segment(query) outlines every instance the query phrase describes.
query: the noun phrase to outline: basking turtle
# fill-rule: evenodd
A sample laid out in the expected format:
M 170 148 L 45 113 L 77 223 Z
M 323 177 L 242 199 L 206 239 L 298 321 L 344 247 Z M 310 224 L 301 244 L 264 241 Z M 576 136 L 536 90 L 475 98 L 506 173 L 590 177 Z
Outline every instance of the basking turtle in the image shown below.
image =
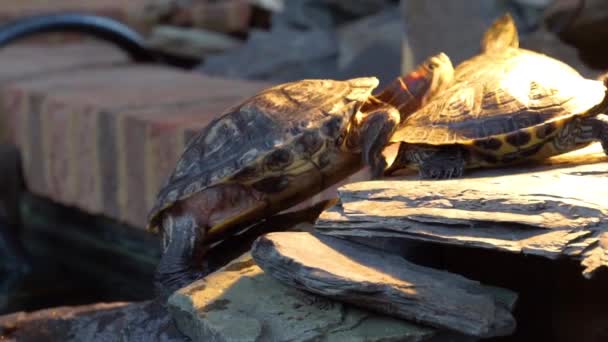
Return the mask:
M 399 151 L 387 174 L 406 167 L 417 168 L 422 178 L 451 178 L 461 176 L 465 168 L 483 167 L 508 164 L 531 159 L 541 159 L 578 149 L 598 140 L 602 142 L 604 149 L 608 154 L 608 116 L 601 114 L 608 106 L 605 85 L 599 81 L 586 79 L 568 65 L 545 55 L 519 48 L 517 30 L 511 16 L 507 14 L 495 21 L 485 34 L 482 41 L 482 53 L 462 63 L 455 69 L 453 83 L 417 112 L 409 117 L 395 133 L 391 141 L 400 143 Z
M 159 192 L 156 203 L 149 216 L 149 229 L 160 229 L 163 239 L 163 256 L 157 269 L 156 282 L 162 292 L 172 291 L 206 274 L 202 260 L 208 245 L 225 237 L 231 232 L 284 210 L 317 193 L 360 169 L 365 164 L 369 164 L 375 175 L 382 175 L 386 165 L 381 153 L 399 122 L 418 108 L 450 82 L 453 75 L 453 69 L 449 59 L 444 53 L 430 58 L 406 76 L 398 78 L 375 97 L 370 95 L 379 82 L 375 77 L 358 78 L 345 81 L 323 80 L 305 80 L 278 85 L 263 91 L 227 111 L 212 122 L 190 141 L 168 182 Z

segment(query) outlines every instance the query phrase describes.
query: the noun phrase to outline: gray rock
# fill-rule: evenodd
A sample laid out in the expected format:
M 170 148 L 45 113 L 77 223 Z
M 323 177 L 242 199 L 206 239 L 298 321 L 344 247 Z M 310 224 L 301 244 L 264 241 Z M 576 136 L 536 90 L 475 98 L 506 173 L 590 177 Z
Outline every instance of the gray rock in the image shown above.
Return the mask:
M 516 294 L 507 290 L 501 290 L 498 296 L 496 288 L 490 288 L 458 275 L 412 264 L 401 257 L 344 240 L 326 236 L 317 236 L 304 232 L 284 232 L 268 234 L 259 238 L 252 247 L 252 257 L 265 272 L 287 284 L 301 289 L 383 313 L 432 326 L 478 337 L 502 336 L 511 334 L 515 328 L 515 321 L 510 312 L 513 308 Z
M 417 326 L 407 322 L 367 312 L 283 285 L 264 273 L 255 263 L 248 253 L 219 271 L 178 291 L 169 298 L 169 308 L 180 330 L 196 341 L 391 341 L 420 341 L 434 335 L 434 330 Z
M 241 47 L 218 55 L 210 56 L 198 70 L 206 74 L 234 78 L 286 81 L 300 79 L 304 73 L 308 77 L 332 77 L 326 74 L 336 67 L 332 62 L 337 53 L 337 43 L 333 33 L 319 30 L 312 31 L 280 30 L 267 32 L 263 31 L 252 31 L 249 40 Z
M 317 29 L 330 29 L 354 19 L 375 14 L 393 3 L 389 0 L 358 0 L 354 1 L 350 0 L 285 0 L 282 11 L 276 12 L 271 18 L 271 25 L 275 27 L 306 30 Z
M 282 29 L 319 30 L 325 30 L 332 29 L 335 24 L 334 16 L 331 10 L 323 0 L 285 0 L 285 4 L 283 10 L 272 15 L 271 20 L 271 26 L 275 29 Z
M 546 10 L 545 17 L 545 21 L 547 26 L 550 31 L 558 34 L 561 39 L 577 48 L 581 58 L 585 63 L 594 68 L 600 70 L 608 70 L 608 48 L 605 43 L 608 36 L 608 3 L 604 0 L 589 0 L 585 1 L 577 0 L 554 0 L 551 6 Z
M 249 4 L 250 3 L 268 11 L 274 12 L 278 12 L 282 11 L 285 7 L 285 1 L 283 0 L 249 0 Z
M 464 0 L 442 1 L 402 0 L 401 9 L 405 26 L 405 33 L 407 37 L 404 42 L 405 47 L 404 58 L 404 69 L 408 70 L 429 56 L 441 52 L 446 52 L 455 65 L 479 52 L 480 42 L 482 35 L 495 19 L 508 11 L 513 15 L 518 27 L 520 36 L 524 37 L 536 23 L 532 23 L 533 19 L 527 11 L 515 10 L 523 6 L 513 1 L 495 0 Z M 518 15 L 519 11 L 525 14 Z
M 153 29 L 146 41 L 148 47 L 171 54 L 199 59 L 209 54 L 221 52 L 239 47 L 243 42 L 228 35 L 203 29 L 183 28 L 172 26 L 159 25 Z
M 568 259 L 582 262 L 584 276 L 590 278 L 596 273 L 601 276 L 608 266 L 608 244 L 604 242 L 608 237 L 608 199 L 603 194 L 608 193 L 608 162 L 599 142 L 585 148 L 548 159 L 536 164 L 523 164 L 509 168 L 499 168 L 471 171 L 471 177 L 438 182 L 431 180 L 420 180 L 417 175 L 375 181 L 346 184 L 339 189 L 340 203 L 321 214 L 315 225 L 315 232 L 344 238 L 365 237 L 361 241 L 379 238 L 406 239 L 467 247 L 483 248 L 504 252 L 538 256 L 550 259 Z M 588 191 L 588 184 L 593 184 L 593 191 Z
M 337 8 L 343 12 L 350 14 L 354 16 L 360 17 L 374 14 L 384 9 L 385 7 L 393 5 L 396 1 L 386 0 L 324 0 L 328 3 L 332 5 Z
M 71 307 L 62 307 L 42 310 L 30 313 L 21 312 L 8 315 L 0 316 L 0 340 L 31 341 L 137 341 L 145 342 L 149 341 L 180 342 L 187 341 L 187 338 L 176 329 L 165 307 L 157 302 L 150 301 L 138 303 L 102 303 Z
M 337 64 L 343 78 L 351 78 L 373 75 L 381 79 L 381 84 L 385 84 L 391 81 L 400 74 L 401 52 L 401 43 L 403 26 L 397 7 L 392 6 L 376 14 L 340 26 L 337 30 L 339 56 Z

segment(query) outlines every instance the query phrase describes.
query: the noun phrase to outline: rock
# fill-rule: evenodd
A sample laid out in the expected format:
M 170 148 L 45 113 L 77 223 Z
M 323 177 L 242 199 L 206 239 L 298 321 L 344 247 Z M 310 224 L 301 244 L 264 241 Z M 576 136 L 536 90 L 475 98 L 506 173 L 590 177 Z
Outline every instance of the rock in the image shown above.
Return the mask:
M 356 1 L 334 0 L 284 0 L 284 4 L 282 10 L 273 14 L 271 21 L 272 27 L 307 30 L 320 29 L 325 30 L 334 28 L 351 20 L 374 14 L 393 4 L 388 0 L 360 0 Z
M 271 19 L 271 24 L 273 28 L 284 28 L 306 30 L 313 30 L 318 29 L 325 30 L 332 29 L 353 20 L 378 13 L 387 7 L 393 5 L 390 0 L 359 0 L 355 1 L 333 0 L 284 0 L 284 4 L 282 10 L 274 13 Z
M 149 48 L 170 54 L 199 59 L 209 54 L 217 53 L 232 49 L 239 47 L 242 43 L 241 41 L 224 34 L 202 29 L 192 29 L 161 25 L 154 28 L 151 33 L 146 42 Z
M 178 291 L 169 298 L 168 306 L 180 330 L 195 341 L 375 341 L 420 341 L 434 335 L 434 330 L 422 327 L 403 321 L 363 311 L 350 306 L 319 297 L 282 284 L 262 272 L 247 253 L 219 271 Z
M 0 341 L 125 341 L 142 342 L 153 341 L 176 342 L 184 342 L 188 340 L 176 329 L 165 307 L 153 301 L 136 303 L 102 303 L 72 307 L 62 307 L 42 310 L 30 313 L 20 312 L 0 317 Z
M 581 262 L 585 268 L 583 273 L 587 278 L 608 265 L 608 199 L 605 195 L 608 191 L 608 163 L 600 145 L 595 143 L 588 148 L 546 160 L 544 166 L 527 164 L 509 168 L 470 171 L 465 178 L 441 181 L 419 180 L 416 176 L 403 179 L 366 182 L 346 185 L 339 189 L 340 204 L 322 214 L 316 224 L 316 231 L 331 235 L 345 237 L 351 236 L 372 238 L 379 237 L 402 238 L 540 256 L 551 259 L 567 257 Z
M 249 0 L 250 3 L 261 8 L 271 12 L 279 12 L 283 10 L 285 6 L 285 1 L 283 0 Z
M 600 72 L 592 69 L 583 62 L 580 57 L 576 48 L 568 45 L 562 41 L 554 34 L 542 28 L 529 35 L 520 42 L 520 47 L 542 53 L 562 61 L 575 69 L 585 77 L 592 78 L 596 78 Z
M 338 66 L 343 78 L 350 78 L 373 75 L 381 79 L 381 85 L 391 81 L 400 74 L 402 23 L 399 14 L 398 8 L 392 6 L 376 14 L 342 25 L 337 29 L 338 45 Z
M 557 0 L 546 10 L 546 23 L 549 30 L 559 35 L 560 38 L 578 49 L 582 60 L 593 68 L 600 69 L 608 69 L 608 48 L 604 43 L 608 37 L 608 3 L 603 0 L 589 0 L 585 1 L 565 0 Z
M 394 3 L 394 1 L 388 0 L 326 0 L 324 1 L 335 7 L 341 11 L 349 14 L 354 17 L 361 17 L 374 14 L 382 10 L 388 6 L 392 6 Z
M 403 0 L 401 9 L 405 28 L 404 51 L 404 71 L 411 69 L 429 56 L 441 52 L 446 52 L 455 65 L 479 52 L 481 37 L 495 19 L 507 12 L 511 12 L 517 24 L 520 37 L 525 37 L 532 29 L 536 29 L 538 16 L 532 18 L 528 12 L 519 10 L 522 6 L 511 0 L 475 0 L 433 1 Z
M 141 6 L 134 6 L 130 16 L 130 22 L 144 32 L 148 32 L 157 25 L 170 25 L 174 26 L 198 28 L 220 32 L 244 32 L 248 30 L 250 19 L 252 15 L 251 4 L 246 0 L 203 1 L 199 0 L 148 0 Z
M 510 312 L 513 308 L 515 293 L 505 290 L 511 299 L 502 304 L 493 291 L 476 282 L 458 275 L 412 264 L 401 257 L 340 239 L 303 232 L 285 232 L 263 235 L 252 246 L 252 255 L 257 264 L 268 274 L 291 286 L 382 313 L 442 329 L 447 329 L 470 335 L 484 337 L 509 335 L 515 330 L 515 322 Z
M 331 78 L 331 70 L 335 70 L 334 58 L 337 53 L 337 45 L 335 37 L 331 32 L 318 30 L 305 32 L 285 29 L 267 32 L 256 30 L 252 31 L 249 39 L 242 47 L 217 55 L 209 56 L 205 62 L 199 69 L 202 73 L 233 78 L 260 79 L 284 82 L 305 78 Z
M 271 27 L 275 30 L 295 30 L 331 30 L 335 25 L 335 19 L 331 10 L 322 0 L 285 0 L 285 4 L 282 11 L 273 14 L 271 18 Z

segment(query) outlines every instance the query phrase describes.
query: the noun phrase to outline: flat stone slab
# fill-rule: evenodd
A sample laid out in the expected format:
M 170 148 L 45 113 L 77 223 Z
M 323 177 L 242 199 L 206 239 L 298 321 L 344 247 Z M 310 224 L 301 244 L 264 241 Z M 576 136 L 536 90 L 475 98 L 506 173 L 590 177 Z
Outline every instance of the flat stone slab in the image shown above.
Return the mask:
M 222 269 L 178 291 L 169 298 L 168 306 L 180 330 L 195 341 L 376 341 L 422 341 L 435 335 L 435 330 L 392 318 L 365 311 L 284 285 L 262 271 L 255 263 L 249 254 L 245 254 Z
M 599 143 L 585 149 L 548 160 L 546 165 L 525 165 L 509 168 L 471 172 L 461 179 L 439 181 L 408 178 L 363 182 L 345 185 L 339 189 L 340 203 L 321 215 L 315 226 L 317 232 L 334 236 L 374 238 L 403 238 L 469 247 L 476 247 L 541 256 L 552 259 L 567 257 L 580 261 L 584 268 L 583 275 L 590 277 L 599 269 L 608 267 L 608 163 Z
M 515 328 L 515 321 L 510 312 L 515 304 L 516 294 L 507 290 L 500 290 L 501 295 L 497 295 L 497 289 L 486 286 L 458 275 L 413 264 L 399 256 L 341 239 L 304 232 L 282 232 L 264 235 L 257 240 L 252 248 L 252 257 L 265 272 L 291 286 L 383 313 L 442 329 L 447 329 L 461 333 L 481 337 L 499 336 L 511 334 Z
M 147 301 L 132 303 L 125 302 L 105 303 L 98 303 L 89 305 L 60 307 L 36 311 L 28 313 L 21 312 L 0 316 L 0 341 L 64 341 L 68 342 L 89 341 L 121 341 L 144 342 L 152 341 L 165 342 L 185 342 L 189 340 L 178 331 L 171 319 L 165 307 L 157 301 Z

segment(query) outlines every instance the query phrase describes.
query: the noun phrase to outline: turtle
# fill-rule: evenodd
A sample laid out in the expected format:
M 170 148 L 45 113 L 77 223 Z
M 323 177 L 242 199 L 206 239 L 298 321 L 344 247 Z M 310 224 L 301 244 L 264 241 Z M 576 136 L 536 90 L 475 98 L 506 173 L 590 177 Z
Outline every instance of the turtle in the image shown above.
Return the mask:
M 456 66 L 452 84 L 436 96 L 419 110 L 408 117 L 396 131 L 391 139 L 391 143 L 400 143 L 394 163 L 385 171 L 387 176 L 405 168 L 418 169 L 419 176 L 424 179 L 448 179 L 462 176 L 465 169 L 506 165 L 529 160 L 540 160 L 581 148 L 595 141 L 601 141 L 604 151 L 608 152 L 608 117 L 603 113 L 608 105 L 605 81 L 584 78 L 575 70 L 566 64 L 543 54 L 520 48 L 517 29 L 511 15 L 507 13 L 496 20 L 484 34 L 481 45 L 482 52 Z
M 155 283 L 160 295 L 168 294 L 189 283 L 206 275 L 205 254 L 210 244 L 226 239 L 250 224 L 257 223 L 306 199 L 368 165 L 375 176 L 381 175 L 386 167 L 382 151 L 399 123 L 450 84 L 453 74 L 452 63 L 447 55 L 441 53 L 430 57 L 409 73 L 395 79 L 376 95 L 371 93 L 379 84 L 377 77 L 361 77 L 347 80 L 307 79 L 280 84 L 262 91 L 227 110 L 192 138 L 185 148 L 174 170 L 158 193 L 154 207 L 149 211 L 148 230 L 161 233 L 162 253 L 155 276 Z

